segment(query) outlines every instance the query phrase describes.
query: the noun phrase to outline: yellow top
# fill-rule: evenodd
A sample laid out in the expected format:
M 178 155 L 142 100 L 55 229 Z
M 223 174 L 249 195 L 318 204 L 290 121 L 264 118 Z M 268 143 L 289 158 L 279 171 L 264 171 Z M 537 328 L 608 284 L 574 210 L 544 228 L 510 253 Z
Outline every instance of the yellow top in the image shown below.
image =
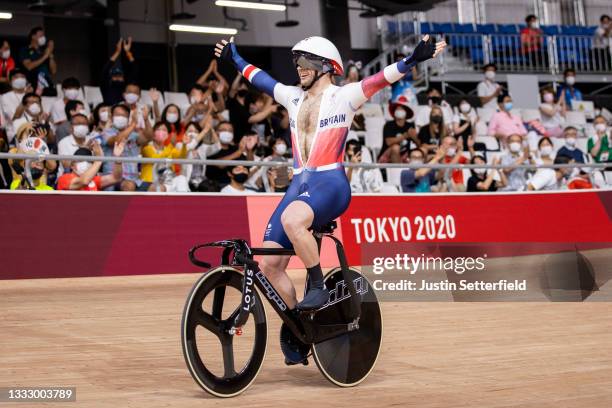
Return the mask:
M 54 189 L 43 182 L 41 181 L 39 184 L 34 186 L 36 191 L 37 190 L 44 191 L 49 191 L 47 190 L 53 191 Z M 21 183 L 21 178 L 17 179 L 14 179 L 11 184 L 10 187 L 11 190 L 17 190 Z
M 162 150 L 157 149 L 155 145 L 151 142 L 142 148 L 142 156 L 146 158 L 171 158 L 176 159 L 181 158 L 185 158 L 187 154 L 186 146 L 183 144 L 180 149 L 171 144 L 166 145 Z M 141 179 L 145 182 L 153 182 L 153 170 L 154 164 L 150 163 L 143 163 L 141 167 Z

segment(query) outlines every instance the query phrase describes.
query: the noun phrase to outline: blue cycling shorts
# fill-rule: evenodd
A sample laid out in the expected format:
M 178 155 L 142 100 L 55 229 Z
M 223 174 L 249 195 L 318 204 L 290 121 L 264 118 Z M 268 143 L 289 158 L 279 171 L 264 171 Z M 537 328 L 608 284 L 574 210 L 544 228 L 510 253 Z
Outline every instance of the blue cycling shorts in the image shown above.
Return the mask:
M 272 215 L 267 225 L 264 235 L 264 241 L 272 241 L 279 244 L 284 248 L 292 250 L 293 246 L 285 232 L 281 222 L 281 216 L 286 207 L 292 202 L 297 200 L 305 202 L 313 209 L 314 219 L 311 227 L 319 228 L 334 220 L 346 211 L 350 203 L 351 197 L 350 185 L 342 166 L 336 169 L 321 171 L 315 171 L 305 170 L 294 176 L 290 185 L 282 200 Z

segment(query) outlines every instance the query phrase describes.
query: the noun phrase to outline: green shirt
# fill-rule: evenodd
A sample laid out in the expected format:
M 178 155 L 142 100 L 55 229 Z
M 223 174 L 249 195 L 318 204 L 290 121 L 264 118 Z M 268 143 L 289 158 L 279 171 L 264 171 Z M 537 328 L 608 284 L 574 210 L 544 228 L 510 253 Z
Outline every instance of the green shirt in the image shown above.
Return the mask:
M 612 146 L 610 143 L 609 136 L 604 135 L 598 155 L 594 157 L 596 162 L 612 162 Z M 589 138 L 588 142 L 587 147 L 589 153 L 594 146 L 596 142 L 593 138 Z

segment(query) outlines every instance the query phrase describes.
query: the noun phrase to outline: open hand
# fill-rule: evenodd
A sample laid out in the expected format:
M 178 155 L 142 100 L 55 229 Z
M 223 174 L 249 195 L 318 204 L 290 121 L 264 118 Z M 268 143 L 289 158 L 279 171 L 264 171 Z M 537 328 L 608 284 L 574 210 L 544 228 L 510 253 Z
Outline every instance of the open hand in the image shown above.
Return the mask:
M 229 41 L 222 39 L 221 42 L 216 44 L 214 53 L 216 57 L 224 60 L 231 61 L 232 59 L 232 49 L 231 45 L 234 41 L 234 37 L 232 36 Z
M 419 62 L 425 61 L 436 57 L 443 51 L 446 46 L 446 42 L 443 40 L 434 44 L 433 38 L 426 34 L 414 50 L 412 54 L 409 59 Z

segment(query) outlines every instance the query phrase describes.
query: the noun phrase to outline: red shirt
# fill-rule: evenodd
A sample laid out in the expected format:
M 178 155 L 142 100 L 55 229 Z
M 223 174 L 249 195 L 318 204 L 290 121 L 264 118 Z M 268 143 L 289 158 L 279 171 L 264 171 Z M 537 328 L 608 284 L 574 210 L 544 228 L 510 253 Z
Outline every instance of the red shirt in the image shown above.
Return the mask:
M 70 190 L 70 185 L 73 179 L 74 179 L 78 176 L 73 173 L 66 173 L 59 178 L 57 182 L 57 190 Z M 80 189 L 82 191 L 97 191 L 101 189 L 101 176 L 95 176 L 89 184 L 85 186 Z
M 536 51 L 539 51 L 543 43 L 542 30 L 540 29 L 535 29 L 530 27 L 526 27 L 521 30 L 521 49 L 523 54 L 525 54 Z
M 463 170 L 461 169 L 455 169 L 453 170 L 452 171 L 452 179 L 455 184 L 463 184 Z M 458 163 L 459 164 L 466 164 L 468 163 L 468 159 L 464 156 L 460 156 Z M 453 157 L 448 156 L 444 156 L 444 164 L 448 164 L 452 161 Z
M 10 74 L 10 73 L 15 67 L 15 63 L 13 58 L 9 57 L 7 60 L 3 59 L 0 58 L 0 77 L 4 77 L 8 78 Z

